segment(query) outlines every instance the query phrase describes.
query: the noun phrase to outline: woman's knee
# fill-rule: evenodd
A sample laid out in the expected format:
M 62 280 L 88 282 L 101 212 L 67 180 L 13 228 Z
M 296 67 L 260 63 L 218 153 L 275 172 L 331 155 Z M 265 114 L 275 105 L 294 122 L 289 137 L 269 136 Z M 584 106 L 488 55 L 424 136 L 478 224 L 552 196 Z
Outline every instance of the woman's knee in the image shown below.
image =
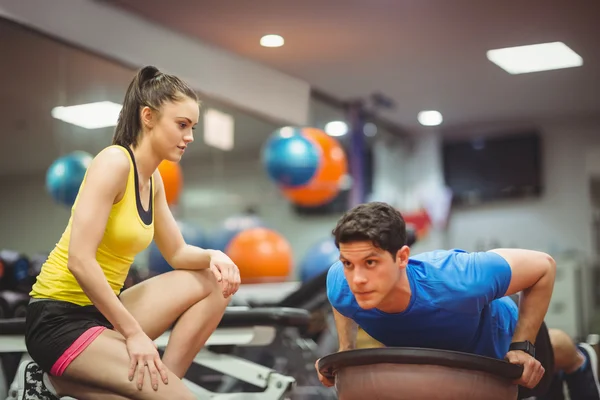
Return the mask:
M 207 286 L 211 293 L 218 292 L 223 294 L 223 282 L 219 282 L 216 276 L 211 270 L 207 269 L 202 270 L 194 271 L 199 275 L 202 280 Z
M 233 296 L 225 297 L 223 291 L 223 287 L 218 281 L 211 290 L 209 297 L 211 298 L 211 302 L 214 302 L 215 306 L 224 314 L 225 310 L 229 305 Z
M 229 304 L 231 300 L 231 296 L 226 299 L 223 295 L 223 284 L 217 281 L 217 279 L 212 271 L 208 269 L 200 270 L 193 271 L 203 283 L 203 286 L 205 286 L 207 291 L 207 297 L 211 298 L 223 308 L 223 312 Z
M 175 290 L 184 290 L 188 296 L 192 296 L 197 301 L 201 300 L 220 290 L 220 285 L 212 271 L 208 269 L 204 269 L 200 270 L 178 270 L 171 272 L 177 276 L 176 282 L 173 282 Z

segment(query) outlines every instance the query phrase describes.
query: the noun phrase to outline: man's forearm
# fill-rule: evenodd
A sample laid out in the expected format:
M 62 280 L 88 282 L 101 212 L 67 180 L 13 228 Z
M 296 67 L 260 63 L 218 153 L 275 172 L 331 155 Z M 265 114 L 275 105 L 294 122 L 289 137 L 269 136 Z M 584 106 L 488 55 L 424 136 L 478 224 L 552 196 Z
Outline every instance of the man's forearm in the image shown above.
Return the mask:
M 357 338 L 358 326 L 354 321 L 342 315 L 334 309 L 333 312 L 338 335 L 339 347 L 339 351 L 344 351 L 354 349 L 356 348 L 356 342 Z
M 521 292 L 519 304 L 519 317 L 513 338 L 513 342 L 519 342 L 527 340 L 534 343 L 548 309 L 553 291 L 555 276 L 555 265 L 552 265 L 544 275 L 531 287 Z
M 203 249 L 195 246 L 186 245 L 177 251 L 170 261 L 170 265 L 175 269 L 190 270 L 199 270 L 209 268 L 212 254 L 212 250 Z

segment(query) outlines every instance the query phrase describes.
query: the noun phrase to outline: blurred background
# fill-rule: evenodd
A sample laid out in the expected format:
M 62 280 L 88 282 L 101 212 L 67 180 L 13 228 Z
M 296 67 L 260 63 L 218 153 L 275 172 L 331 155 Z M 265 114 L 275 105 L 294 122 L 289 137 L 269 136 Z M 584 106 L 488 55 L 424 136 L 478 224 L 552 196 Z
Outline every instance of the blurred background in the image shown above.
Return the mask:
M 330 234 L 343 211 L 367 201 L 386 201 L 401 210 L 415 237 L 412 253 L 441 248 L 460 248 L 471 251 L 507 246 L 547 251 L 558 261 L 559 273 L 546 323 L 579 338 L 599 330 L 600 278 L 598 272 L 600 189 L 600 46 L 599 3 L 592 0 L 469 1 L 353 0 L 304 1 L 182 0 L 78 0 L 0 0 L 0 250 L 0 279 L 4 289 L 25 292 L 67 224 L 71 205 L 90 159 L 111 142 L 118 111 L 128 85 L 139 67 L 150 64 L 189 81 L 202 98 L 201 119 L 194 138 L 181 163 L 160 165 L 173 212 L 189 242 L 227 252 L 241 267 L 247 292 L 265 297 L 285 294 L 325 271 L 338 256 Z M 138 257 L 128 285 L 169 269 L 153 246 Z M 21 315 L 14 306 L 5 306 L 4 315 Z

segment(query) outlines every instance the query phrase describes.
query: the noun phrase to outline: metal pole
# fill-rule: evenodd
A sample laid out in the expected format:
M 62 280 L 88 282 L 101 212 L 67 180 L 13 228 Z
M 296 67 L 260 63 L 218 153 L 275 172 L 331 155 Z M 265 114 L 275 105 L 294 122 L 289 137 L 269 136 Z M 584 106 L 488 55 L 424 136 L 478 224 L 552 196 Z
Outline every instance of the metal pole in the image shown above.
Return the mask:
M 365 202 L 366 198 L 365 187 L 365 160 L 366 142 L 364 132 L 364 124 L 365 126 L 363 102 L 359 101 L 351 103 L 348 108 L 348 115 L 350 140 L 349 163 L 349 170 L 352 181 L 348 203 L 349 209 Z

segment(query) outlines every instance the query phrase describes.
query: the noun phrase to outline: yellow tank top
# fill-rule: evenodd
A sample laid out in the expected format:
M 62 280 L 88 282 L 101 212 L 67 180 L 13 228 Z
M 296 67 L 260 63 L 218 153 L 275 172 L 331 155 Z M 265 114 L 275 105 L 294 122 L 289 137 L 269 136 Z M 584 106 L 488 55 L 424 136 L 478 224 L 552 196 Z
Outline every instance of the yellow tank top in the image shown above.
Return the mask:
M 121 200 L 113 205 L 107 223 L 104 235 L 97 251 L 96 258 L 115 294 L 119 294 L 136 255 L 145 249 L 153 241 L 154 231 L 154 181 L 152 177 L 150 191 L 151 195 L 148 210 L 144 210 L 140 199 L 138 174 L 133 154 L 129 148 L 118 146 L 109 146 L 118 148 L 127 154 L 130 161 L 130 168 L 125 192 Z M 48 259 L 44 264 L 30 293 L 31 298 L 47 298 L 65 301 L 81 305 L 91 305 L 92 303 L 83 291 L 75 278 L 67 267 L 73 211 L 77 205 L 78 197 L 72 209 L 69 222 L 60 240 L 50 254 Z M 85 177 L 81 186 L 85 185 Z

